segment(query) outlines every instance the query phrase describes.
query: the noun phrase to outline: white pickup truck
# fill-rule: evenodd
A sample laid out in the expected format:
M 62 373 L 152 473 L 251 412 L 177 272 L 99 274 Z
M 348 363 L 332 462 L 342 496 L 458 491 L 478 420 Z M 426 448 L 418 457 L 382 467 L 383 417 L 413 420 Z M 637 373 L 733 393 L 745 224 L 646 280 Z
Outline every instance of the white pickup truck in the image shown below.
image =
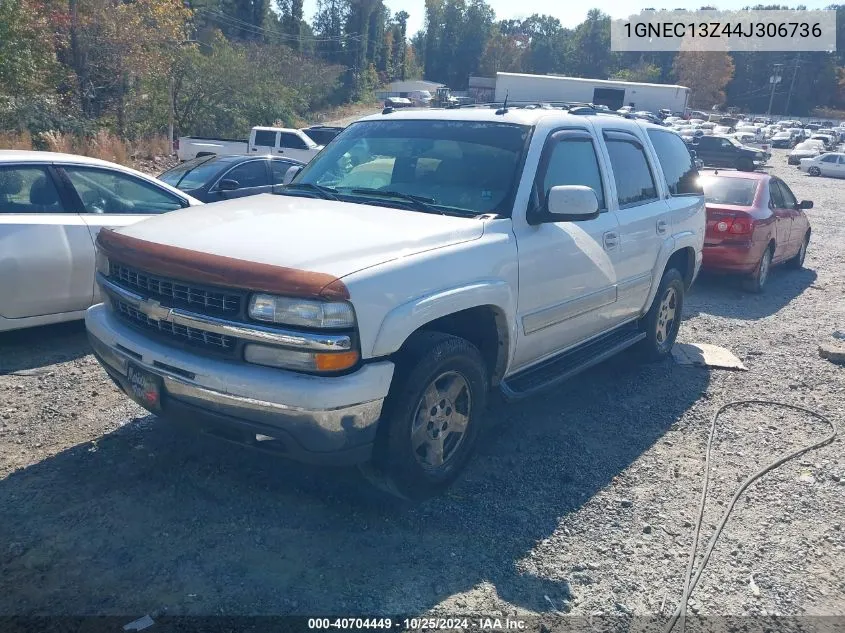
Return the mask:
M 245 140 L 212 138 L 208 137 L 179 137 L 175 146 L 178 158 L 183 161 L 205 156 L 216 155 L 272 154 L 292 158 L 306 163 L 324 147 L 316 143 L 302 130 L 294 129 L 256 126 L 252 128 L 249 139 Z
M 191 422 L 205 432 L 308 462 L 359 464 L 372 481 L 405 498 L 424 498 L 444 490 L 465 466 L 484 427 L 484 406 L 493 388 L 514 400 L 544 390 L 628 347 L 636 346 L 645 359 L 663 359 L 670 353 L 680 325 L 685 295 L 700 269 L 705 227 L 704 201 L 693 161 L 681 138 L 666 128 L 614 115 L 568 113 L 559 109 L 393 111 L 359 120 L 341 133 L 281 191 L 171 213 L 115 231 L 99 232 L 97 278 L 107 303 L 88 309 L 86 323 L 95 354 L 119 387 L 149 410 L 173 421 Z

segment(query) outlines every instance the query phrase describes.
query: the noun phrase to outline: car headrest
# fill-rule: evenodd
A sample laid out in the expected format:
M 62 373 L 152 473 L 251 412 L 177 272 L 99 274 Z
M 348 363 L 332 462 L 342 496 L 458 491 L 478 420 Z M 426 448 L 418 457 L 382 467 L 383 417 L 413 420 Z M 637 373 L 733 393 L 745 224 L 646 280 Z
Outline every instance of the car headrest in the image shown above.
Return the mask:
M 0 170 L 0 196 L 10 196 L 20 193 L 23 187 L 23 179 L 20 173 L 14 170 Z
M 49 182 L 45 176 L 41 176 L 35 180 L 30 188 L 30 203 L 35 205 L 44 206 L 51 206 L 58 203 L 58 197 L 54 186 Z

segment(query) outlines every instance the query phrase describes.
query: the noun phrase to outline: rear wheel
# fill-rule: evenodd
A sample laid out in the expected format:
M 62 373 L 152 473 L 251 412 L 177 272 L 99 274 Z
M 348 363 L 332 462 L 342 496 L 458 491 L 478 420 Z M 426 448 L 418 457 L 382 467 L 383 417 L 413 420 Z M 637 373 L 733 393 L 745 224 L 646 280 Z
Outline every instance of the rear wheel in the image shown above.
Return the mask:
M 820 176 L 821 172 L 819 168 L 815 166 L 813 166 L 808 169 L 808 174 L 811 176 Z
M 643 359 L 648 362 L 655 362 L 665 358 L 670 354 L 678 333 L 682 316 L 685 288 L 682 274 L 676 269 L 672 268 L 666 271 L 663 276 L 651 308 L 642 320 L 640 327 L 646 332 L 646 338 L 638 344 L 638 351 Z
M 437 332 L 421 332 L 412 336 L 400 352 L 392 386 L 384 407 L 384 413 L 372 463 L 361 469 L 364 475 L 379 488 L 402 498 L 420 500 L 440 494 L 455 480 L 466 465 L 475 449 L 487 396 L 488 375 L 486 366 L 479 350 L 465 339 Z
M 762 293 L 768 280 L 771 269 L 774 248 L 771 244 L 763 254 L 760 261 L 757 266 L 754 273 L 745 281 L 745 287 L 749 292 L 758 293 Z
M 792 268 L 799 269 L 803 268 L 810 237 L 808 232 L 804 237 L 801 246 L 797 255 L 790 260 L 789 264 Z

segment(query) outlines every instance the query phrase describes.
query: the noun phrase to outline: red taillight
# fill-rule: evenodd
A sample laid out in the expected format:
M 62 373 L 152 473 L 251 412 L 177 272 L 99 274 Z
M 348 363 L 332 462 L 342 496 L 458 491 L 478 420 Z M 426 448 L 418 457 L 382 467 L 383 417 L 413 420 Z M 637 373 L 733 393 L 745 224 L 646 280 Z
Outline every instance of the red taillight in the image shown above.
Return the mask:
M 745 235 L 753 232 L 753 219 L 747 216 L 728 216 L 716 216 L 712 225 L 712 232 L 717 235 Z

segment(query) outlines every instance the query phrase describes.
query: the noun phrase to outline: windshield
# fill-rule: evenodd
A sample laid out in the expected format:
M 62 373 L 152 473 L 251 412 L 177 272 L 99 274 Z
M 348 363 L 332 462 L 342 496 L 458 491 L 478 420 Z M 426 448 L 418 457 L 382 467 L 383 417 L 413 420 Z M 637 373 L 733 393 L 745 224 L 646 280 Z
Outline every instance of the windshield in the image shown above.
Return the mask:
M 162 174 L 159 179 L 183 191 L 190 191 L 201 187 L 211 179 L 220 171 L 221 167 L 219 163 L 211 157 L 201 157 L 181 164 Z
M 700 182 L 704 191 L 705 201 L 710 203 L 743 206 L 752 206 L 759 182 L 759 180 L 755 179 L 715 176 L 702 176 Z
M 426 120 L 361 121 L 348 127 L 300 172 L 293 182 L 293 186 L 314 185 L 330 188 L 341 199 L 354 201 L 366 199 L 367 203 L 397 206 L 398 197 L 368 195 L 366 190 L 419 197 L 445 213 L 451 209 L 462 214 L 509 213 L 530 131 L 528 126 L 495 122 Z

